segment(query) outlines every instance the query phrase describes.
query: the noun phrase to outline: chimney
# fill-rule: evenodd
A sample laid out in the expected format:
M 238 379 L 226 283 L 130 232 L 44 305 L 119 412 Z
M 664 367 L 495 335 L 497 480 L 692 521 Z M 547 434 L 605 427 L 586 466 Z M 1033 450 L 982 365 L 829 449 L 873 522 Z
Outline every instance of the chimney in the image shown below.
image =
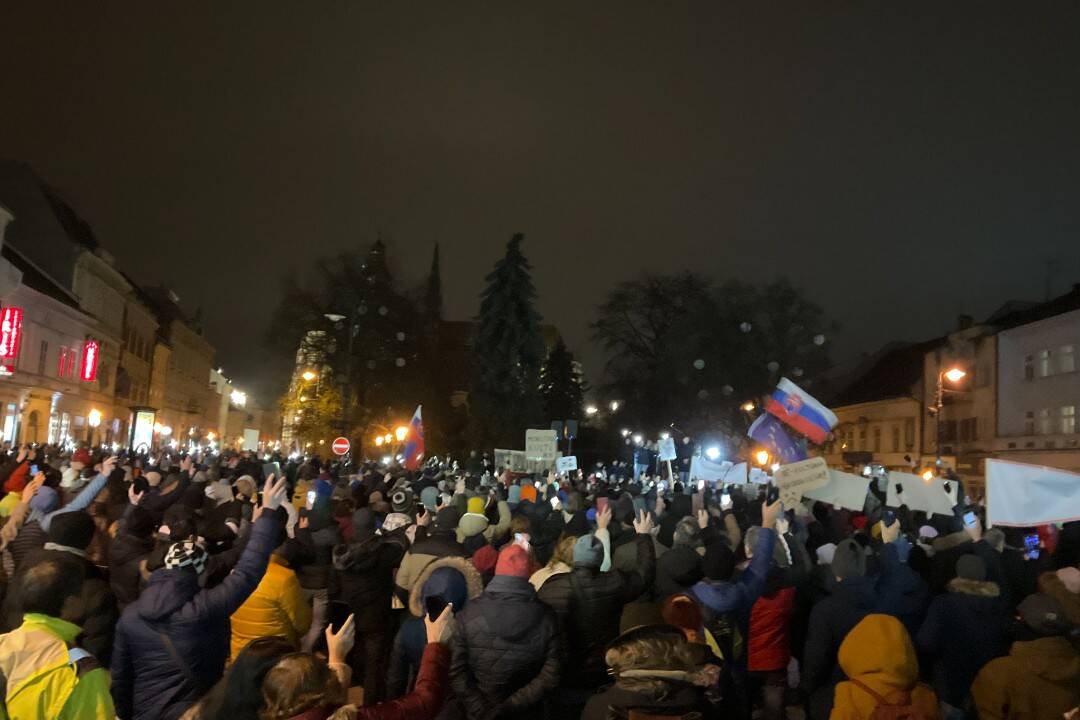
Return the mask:
M 970 315 L 963 314 L 958 316 L 958 330 L 963 330 L 970 329 L 974 324 L 974 318 Z

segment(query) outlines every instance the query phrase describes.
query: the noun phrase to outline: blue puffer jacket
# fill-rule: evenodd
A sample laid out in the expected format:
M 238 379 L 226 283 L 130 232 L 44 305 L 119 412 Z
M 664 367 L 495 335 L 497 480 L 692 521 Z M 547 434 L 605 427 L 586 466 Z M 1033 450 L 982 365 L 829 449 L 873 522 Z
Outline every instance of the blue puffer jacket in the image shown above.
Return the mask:
M 268 511 L 254 525 L 249 542 L 231 574 L 220 584 L 210 589 L 200 589 L 196 573 L 190 569 L 164 569 L 154 572 L 137 600 L 126 608 L 116 629 L 112 663 L 112 692 L 118 716 L 124 720 L 175 720 L 201 697 L 222 675 L 229 653 L 230 617 L 256 588 L 266 570 L 269 557 L 278 540 L 280 521 Z M 174 658 L 161 634 L 167 635 L 186 670 Z

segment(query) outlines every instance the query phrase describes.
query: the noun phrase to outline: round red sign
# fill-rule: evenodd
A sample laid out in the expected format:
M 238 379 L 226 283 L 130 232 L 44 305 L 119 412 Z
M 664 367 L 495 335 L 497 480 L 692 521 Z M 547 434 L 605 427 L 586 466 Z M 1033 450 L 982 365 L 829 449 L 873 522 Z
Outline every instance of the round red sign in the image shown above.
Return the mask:
M 337 455 L 341 456 L 347 454 L 350 448 L 350 441 L 344 437 L 337 437 L 332 444 L 332 451 Z

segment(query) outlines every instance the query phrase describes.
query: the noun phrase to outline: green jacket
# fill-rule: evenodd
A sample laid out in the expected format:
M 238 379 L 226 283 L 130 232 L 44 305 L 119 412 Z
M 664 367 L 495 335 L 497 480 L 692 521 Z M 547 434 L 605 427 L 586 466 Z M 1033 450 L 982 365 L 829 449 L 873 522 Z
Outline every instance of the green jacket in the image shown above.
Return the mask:
M 110 680 L 108 672 L 87 652 L 71 645 L 81 632 L 81 627 L 54 617 L 28 612 L 18 630 L 0 636 L 0 689 L 4 695 L 0 707 L 0 720 L 38 720 L 42 718 L 55 718 L 59 720 L 111 720 L 116 716 L 109 688 Z

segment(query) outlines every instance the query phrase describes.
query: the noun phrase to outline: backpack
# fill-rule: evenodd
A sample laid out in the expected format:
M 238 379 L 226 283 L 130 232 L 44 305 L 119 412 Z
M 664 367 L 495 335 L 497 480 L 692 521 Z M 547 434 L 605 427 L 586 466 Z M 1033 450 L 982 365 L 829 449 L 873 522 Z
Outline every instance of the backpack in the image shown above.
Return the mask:
M 869 720 L 931 720 L 912 705 L 910 692 L 899 693 L 899 702 L 891 703 L 879 694 L 858 680 L 850 679 L 851 683 L 873 697 L 877 704 L 869 716 Z

